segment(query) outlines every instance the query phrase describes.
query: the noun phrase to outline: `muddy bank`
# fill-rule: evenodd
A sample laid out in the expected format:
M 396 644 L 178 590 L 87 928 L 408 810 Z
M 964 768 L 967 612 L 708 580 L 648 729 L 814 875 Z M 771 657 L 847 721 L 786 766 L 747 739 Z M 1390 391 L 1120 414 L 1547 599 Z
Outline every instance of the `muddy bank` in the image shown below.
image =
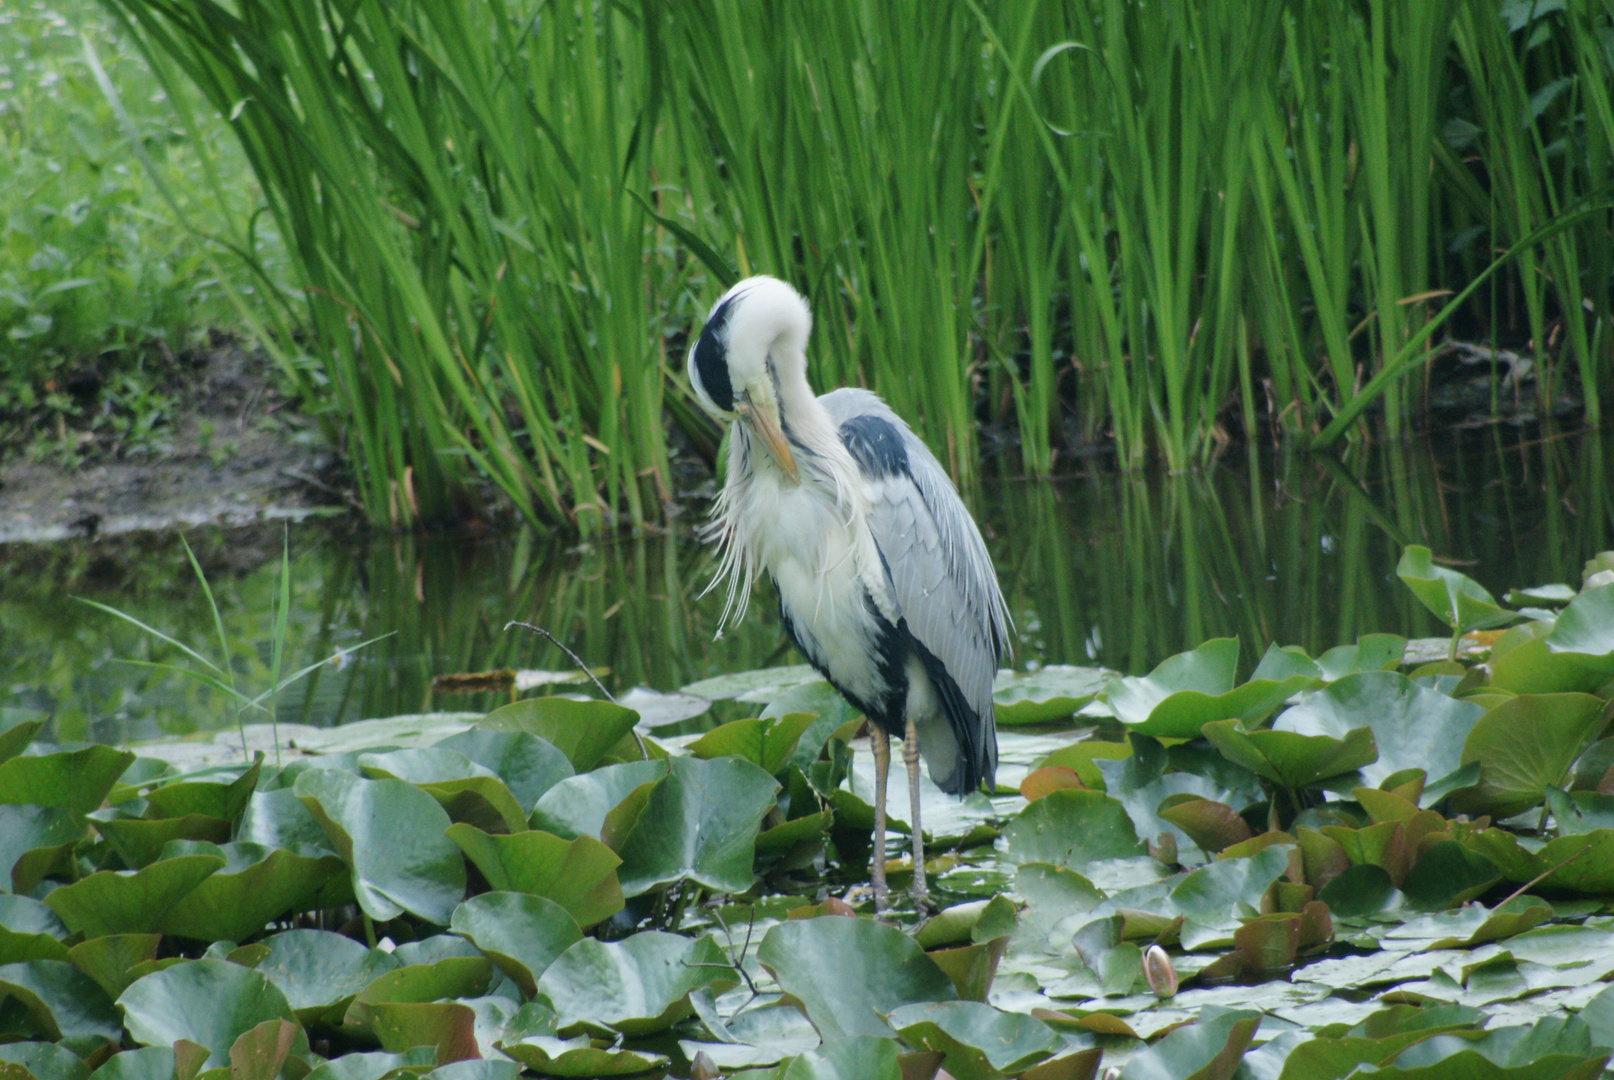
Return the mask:
M 222 340 L 198 354 L 186 380 L 173 388 L 175 407 L 165 421 L 158 449 L 137 455 L 104 454 L 104 460 L 73 466 L 12 456 L 0 463 L 0 544 L 110 535 L 140 530 L 211 524 L 235 525 L 351 510 L 337 475 L 336 460 L 291 413 L 292 403 L 276 391 L 268 358 Z

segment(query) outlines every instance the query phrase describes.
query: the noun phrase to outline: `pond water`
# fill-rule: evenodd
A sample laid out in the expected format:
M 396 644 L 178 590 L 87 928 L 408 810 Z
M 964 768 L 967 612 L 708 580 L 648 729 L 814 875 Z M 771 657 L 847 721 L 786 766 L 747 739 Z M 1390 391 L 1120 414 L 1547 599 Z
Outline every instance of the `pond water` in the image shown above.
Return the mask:
M 1200 472 L 1180 476 L 1117 474 L 1096 458 L 1056 481 L 996 480 L 972 495 L 1016 622 L 1014 667 L 1055 663 L 1100 664 L 1135 674 L 1212 636 L 1238 636 L 1246 673 L 1271 641 L 1318 651 L 1377 630 L 1424 637 L 1442 630 L 1393 575 L 1403 545 L 1421 543 L 1501 596 L 1508 588 L 1579 579 L 1582 560 L 1614 544 L 1614 440 L 1606 435 L 1555 435 L 1495 426 L 1404 442 L 1355 446 L 1341 457 L 1243 450 Z M 372 536 L 313 522 L 290 526 L 291 592 L 284 670 L 293 671 L 371 638 L 383 638 L 294 684 L 277 699 L 279 720 L 322 725 L 423 710 L 493 708 L 510 695 L 434 693 L 433 676 L 502 668 L 560 670 L 575 667 L 556 646 L 523 631 L 502 630 L 514 618 L 548 628 L 604 675 L 613 692 L 641 685 L 668 690 L 714 675 L 799 660 L 783 643 L 770 587 L 759 588 L 744 622 L 714 637 L 723 597 L 701 594 L 712 570 L 710 554 L 691 535 L 703 507 L 694 507 L 667 534 L 579 544 L 532 534 Z M 234 727 L 237 713 L 225 695 L 200 683 L 126 661 L 200 664 L 150 635 L 76 598 L 112 605 L 222 664 L 218 628 L 176 535 L 149 535 L 112 541 L 0 547 L 0 707 L 46 711 L 55 719 L 44 737 L 119 742 Z M 280 525 L 186 533 L 213 588 L 237 686 L 252 697 L 268 688 L 283 530 Z

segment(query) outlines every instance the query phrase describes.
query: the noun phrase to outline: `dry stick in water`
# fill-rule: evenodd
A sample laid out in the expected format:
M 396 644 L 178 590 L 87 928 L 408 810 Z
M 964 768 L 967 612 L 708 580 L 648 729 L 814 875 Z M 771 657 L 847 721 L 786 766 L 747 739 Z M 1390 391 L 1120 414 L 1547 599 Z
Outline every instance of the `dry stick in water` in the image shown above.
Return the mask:
M 580 657 L 563 642 L 545 628 L 524 621 L 514 620 L 507 623 L 504 628 L 507 632 L 511 627 L 520 627 L 540 635 L 556 645 L 569 656 L 588 677 L 605 697 L 614 704 L 619 704 L 615 698 Z M 643 760 L 649 760 L 650 756 L 645 742 L 635 726 L 632 733 L 639 748 Z

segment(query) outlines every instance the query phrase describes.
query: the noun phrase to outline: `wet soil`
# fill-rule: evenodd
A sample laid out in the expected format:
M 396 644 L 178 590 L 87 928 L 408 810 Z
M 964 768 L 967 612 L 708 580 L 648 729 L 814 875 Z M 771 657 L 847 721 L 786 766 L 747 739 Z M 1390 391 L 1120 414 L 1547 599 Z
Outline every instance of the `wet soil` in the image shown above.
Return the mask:
M 73 465 L 12 455 L 0 463 L 0 544 L 98 536 L 203 524 L 239 525 L 350 509 L 336 470 L 336 459 L 296 415 L 295 404 L 277 391 L 270 359 L 233 342 L 217 339 L 190 359 L 183 381 L 171 388 L 174 406 L 158 439 L 140 454 L 92 453 L 90 463 Z

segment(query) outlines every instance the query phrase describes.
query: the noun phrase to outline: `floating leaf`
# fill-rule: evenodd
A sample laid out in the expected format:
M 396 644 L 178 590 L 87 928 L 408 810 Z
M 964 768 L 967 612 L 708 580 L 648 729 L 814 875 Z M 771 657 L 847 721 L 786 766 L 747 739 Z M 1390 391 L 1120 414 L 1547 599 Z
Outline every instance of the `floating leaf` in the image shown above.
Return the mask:
M 1462 743 L 1485 710 L 1471 702 L 1461 701 L 1420 685 L 1395 672 L 1369 672 L 1344 677 L 1279 715 L 1272 729 L 1310 736 L 1324 735 L 1344 741 L 1351 731 L 1369 727 L 1372 732 L 1379 757 L 1361 768 L 1367 786 L 1377 787 L 1393 774 L 1412 768 L 1424 769 L 1428 777 L 1443 777 L 1461 766 Z
M 1217 853 L 1232 845 L 1251 838 L 1253 833 L 1248 824 L 1240 814 L 1227 804 L 1185 793 L 1164 800 L 1158 812 L 1161 817 L 1182 829 L 1201 849 L 1209 853 Z
M 645 1051 L 594 1047 L 587 1035 L 567 1040 L 553 1036 L 534 1035 L 513 1041 L 500 1041 L 497 1045 L 500 1050 L 542 1076 L 600 1078 L 642 1074 L 664 1066 L 668 1060 L 663 1056 Z
M 909 936 L 890 926 L 865 919 L 830 916 L 778 924 L 769 930 L 760 947 L 758 959 L 774 976 L 783 990 L 801 1002 L 808 1017 L 826 1040 L 858 1035 L 889 1037 L 893 1034 L 883 1017 L 902 1005 L 955 1000 L 958 995 L 951 980 Z
M 135 759 L 135 753 L 97 744 L 78 750 L 31 756 L 13 757 L 0 763 L 0 804 L 24 804 L 63 809 L 79 819 L 101 805 L 117 779 Z
M 205 959 L 180 963 L 144 977 L 132 984 L 117 1000 L 132 1038 L 144 1045 L 170 1045 L 183 1038 L 206 1048 L 208 1067 L 228 1065 L 229 1050 L 238 1038 L 264 1021 L 282 1018 L 295 1021 L 295 1016 L 283 994 L 262 973 L 220 960 Z M 309 1051 L 307 1041 L 300 1028 L 292 1051 L 305 1056 Z
M 496 710 L 476 725 L 481 730 L 500 732 L 525 732 L 545 739 L 564 753 L 577 773 L 585 773 L 594 768 L 613 747 L 631 732 L 640 717 L 633 710 L 602 700 L 577 700 L 561 697 L 543 697 L 519 700 Z
M 724 724 L 707 733 L 688 747 L 696 758 L 711 759 L 726 756 L 737 756 L 758 766 L 771 775 L 780 774 L 792 755 L 801 736 L 817 718 L 813 713 L 796 713 L 774 719 L 741 719 Z
M 337 933 L 302 928 L 273 935 L 263 941 L 269 950 L 254 968 L 271 981 L 283 994 L 301 1022 L 338 1024 L 352 999 L 381 976 L 400 967 L 400 962 L 387 952 L 369 947 Z
M 738 983 L 724 953 L 710 937 L 694 939 L 657 931 L 646 931 L 617 942 L 603 942 L 588 937 L 576 942 L 549 965 L 538 982 L 538 989 L 557 1005 L 560 1033 L 618 1031 L 630 1037 L 658 1033 L 692 1013 L 689 993 L 700 987 L 715 986 L 723 990 Z
M 628 896 L 638 895 L 656 886 L 687 879 L 719 892 L 741 892 L 749 888 L 753 879 L 754 844 L 764 815 L 772 808 L 779 785 L 768 773 L 747 761 L 733 758 L 704 761 L 693 758 L 672 758 L 668 776 L 651 789 L 645 810 L 618 849 L 623 862 L 620 874 L 623 891 Z
M 66 960 L 69 950 L 60 940 L 68 935 L 67 929 L 55 913 L 43 904 L 29 897 L 0 894 L 0 965 L 38 959 Z
M 0 805 L 0 873 L 9 873 L 11 888 L 16 893 L 29 893 L 62 860 L 69 857 L 86 830 L 84 824 L 66 809 L 28 805 Z
M 1286 789 L 1297 790 L 1369 765 L 1379 758 L 1373 730 L 1366 726 L 1347 729 L 1340 738 L 1327 734 L 1302 734 L 1289 730 L 1243 731 L 1236 720 L 1223 720 L 1204 725 L 1203 734 L 1225 757 Z M 1278 722 L 1284 723 L 1287 712 Z
M 314 850 L 336 854 L 336 850 L 319 822 L 292 790 L 286 788 L 256 792 L 250 797 L 235 831 L 235 840 L 300 851 L 306 854 Z
M 1362 635 L 1354 645 L 1338 646 L 1323 653 L 1316 661 L 1325 681 L 1332 682 L 1351 674 L 1372 671 L 1392 670 L 1401 665 L 1408 640 L 1398 635 L 1375 633 Z
M 526 814 L 530 815 L 539 798 L 552 787 L 575 772 L 569 758 L 548 740 L 524 731 L 506 732 L 477 728 L 448 737 L 433 745 L 461 753 L 471 760 L 489 769 L 505 783 Z
M 122 1051 L 114 1055 L 93 1074 L 101 1080 L 175 1080 L 177 1074 L 174 1050 L 164 1045 Z M 336 1080 L 332 1076 L 321 1080 Z
M 66 958 L 78 969 L 88 975 L 114 1000 L 137 978 L 133 969 L 142 968 L 156 957 L 162 935 L 153 933 L 109 935 L 94 938 L 75 944 Z
M 294 1048 L 299 1037 L 305 1037 L 300 1026 L 283 1018 L 263 1022 L 239 1037 L 232 1046 L 229 1053 L 232 1080 L 275 1080 Z
M 90 1069 L 73 1051 L 51 1043 L 39 1042 L 14 1042 L 0 1045 L 0 1073 L 8 1080 L 88 1080 Z
M 567 910 L 581 927 L 590 927 L 612 916 L 625 905 L 616 871 L 621 861 L 615 852 L 591 836 L 580 836 L 569 841 L 537 829 L 507 836 L 490 834 L 465 824 L 455 824 L 446 833 L 474 863 L 494 890 L 521 892 L 551 900 Z
M 385 920 L 407 911 L 436 924 L 446 925 L 465 891 L 465 866 L 458 848 L 443 835 L 451 821 L 430 794 L 401 780 L 365 780 L 342 771 L 306 771 L 297 780 L 294 791 L 320 822 L 333 845 L 350 868 L 354 893 L 361 908 L 372 918 Z
M 1489 711 L 1476 723 L 1462 747 L 1462 762 L 1477 762 L 1482 772 L 1477 786 L 1454 794 L 1453 806 L 1465 813 L 1488 813 L 1500 818 L 1514 815 L 1542 802 L 1545 788 L 1562 786 L 1575 759 L 1604 724 L 1604 702 L 1588 694 L 1540 694 L 1511 698 Z
M 1574 654 L 1583 657 L 1599 671 L 1608 672 L 1614 669 L 1614 583 L 1589 588 L 1576 597 L 1559 615 L 1552 630 L 1545 640 L 1548 649 L 1555 653 Z
M 328 879 L 344 870 L 341 860 L 333 856 L 310 857 L 286 850 L 244 842 L 219 845 L 189 841 L 176 841 L 163 851 L 165 858 L 203 854 L 226 858 L 226 865 L 175 902 L 156 928 L 170 935 L 204 941 L 243 941 L 259 932 L 269 921 L 311 908 Z
M 1029 805 L 1006 826 L 1004 833 L 1008 856 L 1015 862 L 1041 862 L 1080 868 L 1089 861 L 1122 858 L 1143 854 L 1130 818 L 1121 802 L 1098 791 L 1066 790 L 1054 792 Z
M 116 811 L 104 810 L 90 814 L 90 822 L 108 841 L 127 867 L 140 868 L 154 862 L 168 843 L 175 840 L 199 840 L 218 844 L 230 840 L 231 822 L 225 818 L 191 814 L 179 817 L 150 820 L 117 817 L 99 818 L 100 814 L 116 814 Z
M 1261 1021 L 1261 1013 L 1233 1010 L 1220 1010 L 1212 1017 L 1207 1008 L 1196 1023 L 1178 1028 L 1127 1061 L 1120 1074 L 1122 1080 L 1231 1080 Z
M 227 864 L 223 855 L 199 854 L 161 860 L 139 871 L 102 871 L 52 891 L 45 901 L 71 930 L 93 937 L 125 933 L 144 933 L 156 930 L 170 909 L 204 880 Z
M 682 687 L 682 693 L 695 695 L 711 700 L 738 698 L 743 701 L 769 702 L 793 687 L 808 683 L 823 683 L 823 678 L 811 665 L 800 664 L 721 675 Z
M 1551 624 L 1537 621 L 1514 627 L 1503 634 L 1493 646 L 1489 663 L 1491 687 L 1517 694 L 1568 692 L 1588 692 L 1594 690 L 1605 675 L 1584 664 L 1585 658 L 1572 653 L 1551 651 L 1546 640 L 1554 628 Z
M 64 960 L 40 959 L 0 966 L 0 999 L 10 997 L 24 1008 L 33 1022 L 35 1034 L 49 1041 L 78 1036 L 96 1036 L 115 1044 L 122 1040 L 122 1025 L 111 1000 L 95 981 Z
M 455 911 L 450 924 L 452 930 L 469 938 L 520 986 L 526 997 L 535 994 L 537 980 L 554 960 L 583 936 L 578 923 L 564 907 L 541 897 L 518 892 L 492 892 L 464 901 Z
M 580 836 L 600 837 L 609 813 L 640 786 L 657 781 L 667 775 L 669 767 L 666 761 L 651 760 L 604 766 L 559 782 L 540 798 L 530 818 L 530 826 L 570 839 Z
M 1118 673 L 1099 667 L 1081 667 L 1066 665 L 1046 665 L 1034 671 L 1021 672 L 999 671 L 995 680 L 993 695 L 995 716 L 998 724 L 1008 726 L 1039 723 L 1069 716 L 1090 702 L 1116 677 Z
M 475 1035 L 476 1013 L 468 1004 L 458 1001 L 388 1001 L 362 1005 L 363 1028 L 372 1033 L 386 1050 L 399 1052 L 422 1046 L 433 1047 L 435 1063 L 444 1064 L 478 1058 L 479 1049 Z

